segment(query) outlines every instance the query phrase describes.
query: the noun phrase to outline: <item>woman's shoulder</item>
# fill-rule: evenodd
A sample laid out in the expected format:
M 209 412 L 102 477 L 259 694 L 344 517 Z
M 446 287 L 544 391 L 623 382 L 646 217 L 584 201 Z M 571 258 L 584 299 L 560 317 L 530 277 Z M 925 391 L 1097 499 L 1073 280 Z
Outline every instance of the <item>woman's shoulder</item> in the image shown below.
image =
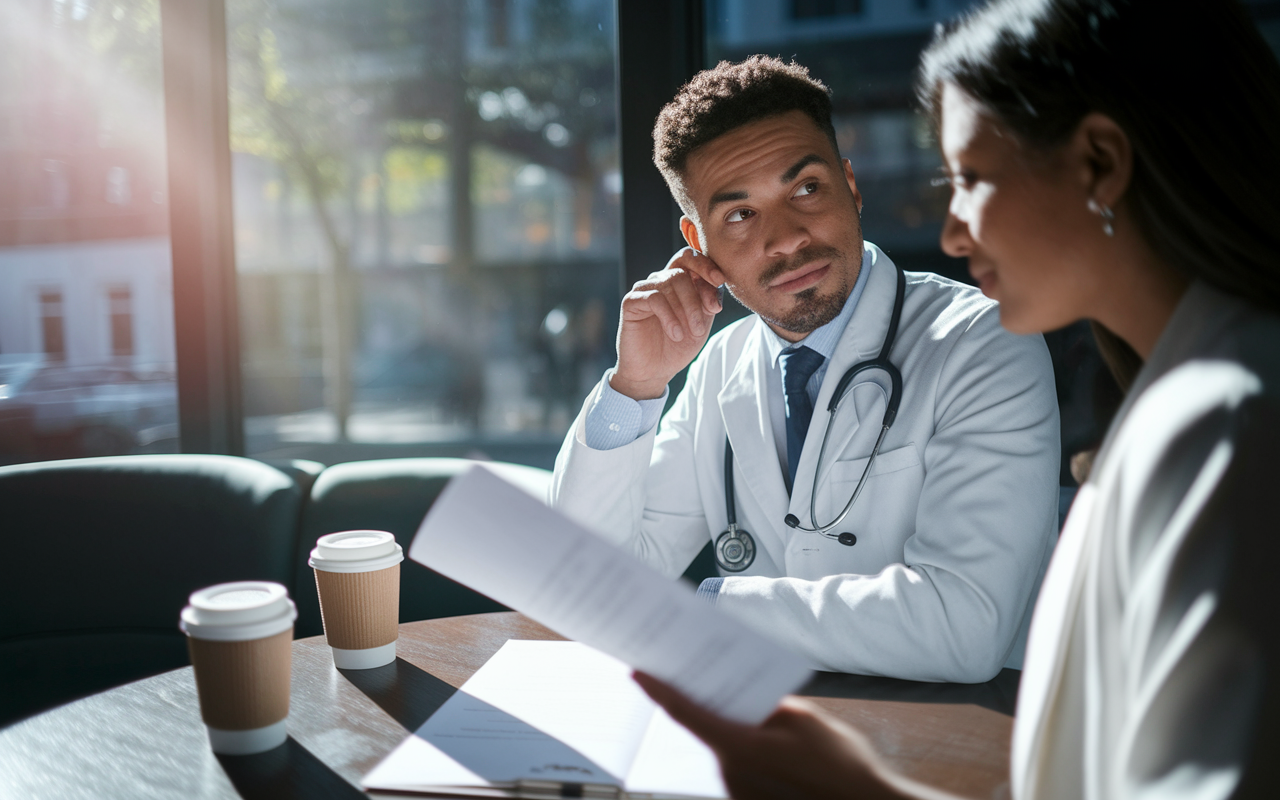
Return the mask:
M 1171 359 L 1174 369 L 1194 374 L 1202 363 L 1230 364 L 1254 375 L 1260 383 L 1262 393 L 1280 396 L 1280 315 L 1263 309 L 1247 300 L 1221 291 L 1198 282 L 1188 290 L 1188 296 L 1171 324 L 1179 326 L 1185 330 L 1173 332 L 1177 345 Z M 1231 392 L 1230 385 L 1223 385 L 1221 389 Z
M 1231 433 L 1247 400 L 1264 395 L 1265 383 L 1255 369 L 1237 359 L 1201 354 L 1175 366 L 1142 390 L 1129 409 L 1109 448 L 1127 472 L 1159 473 L 1167 468 L 1169 459 L 1204 460 L 1217 440 Z M 1200 442 L 1199 446 L 1189 446 L 1192 440 Z

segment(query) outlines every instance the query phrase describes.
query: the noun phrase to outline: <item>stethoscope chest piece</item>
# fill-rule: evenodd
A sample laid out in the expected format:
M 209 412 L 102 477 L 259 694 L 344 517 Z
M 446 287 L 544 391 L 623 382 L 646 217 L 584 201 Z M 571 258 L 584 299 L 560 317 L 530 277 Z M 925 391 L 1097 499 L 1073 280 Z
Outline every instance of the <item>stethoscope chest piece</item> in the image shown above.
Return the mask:
M 719 567 L 730 572 L 740 572 L 748 568 L 754 560 L 756 549 L 752 536 L 746 531 L 731 523 L 728 529 L 721 533 L 715 544 L 715 558 Z

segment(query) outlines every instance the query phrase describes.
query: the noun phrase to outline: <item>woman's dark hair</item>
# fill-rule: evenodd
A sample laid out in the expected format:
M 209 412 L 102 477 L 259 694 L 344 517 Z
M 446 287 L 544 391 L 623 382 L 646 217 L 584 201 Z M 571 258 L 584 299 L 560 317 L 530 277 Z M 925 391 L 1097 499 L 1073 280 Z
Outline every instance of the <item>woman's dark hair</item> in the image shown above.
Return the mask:
M 1133 150 L 1133 176 L 1124 198 L 1142 234 L 1161 258 L 1182 272 L 1273 311 L 1280 311 L 1280 64 L 1238 0 L 1191 4 L 1154 0 L 995 0 L 939 30 L 923 55 L 917 86 L 919 101 L 938 121 L 941 87 L 950 82 L 979 102 L 1008 130 L 1032 148 L 1047 150 L 1065 144 L 1085 115 L 1095 111 L 1110 117 L 1126 132 Z M 1128 345 L 1095 322 L 1100 349 L 1125 389 L 1142 362 Z

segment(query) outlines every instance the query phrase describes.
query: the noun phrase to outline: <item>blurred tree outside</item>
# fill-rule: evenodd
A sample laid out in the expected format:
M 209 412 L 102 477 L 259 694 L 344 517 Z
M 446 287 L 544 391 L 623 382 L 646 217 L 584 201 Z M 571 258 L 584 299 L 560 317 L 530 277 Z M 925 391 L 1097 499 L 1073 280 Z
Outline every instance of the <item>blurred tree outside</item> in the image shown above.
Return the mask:
M 518 339 L 532 348 L 526 358 L 537 360 L 537 320 L 563 301 L 523 290 L 531 276 L 556 264 L 616 259 L 616 230 L 601 197 L 618 195 L 612 4 L 603 0 L 539 0 L 523 3 L 452 0 L 311 0 L 228 0 L 228 52 L 232 150 L 280 167 L 280 178 L 263 186 L 286 207 L 296 199 L 314 219 L 327 262 L 319 273 L 319 333 L 325 402 L 342 440 L 368 369 L 359 361 L 371 335 L 385 346 L 385 320 L 360 318 L 381 314 L 387 293 L 371 294 L 371 280 L 386 281 L 385 271 L 418 268 L 443 267 L 445 316 L 437 315 L 419 333 L 477 371 L 491 355 L 492 311 L 517 303 L 535 307 Z M 262 268 L 307 272 L 306 242 L 290 240 Z M 422 219 L 437 234 L 409 236 L 395 220 Z M 237 255 L 243 263 L 248 236 L 237 200 Z M 552 207 L 538 187 L 568 192 L 570 202 Z M 256 361 L 247 379 L 290 358 L 284 351 L 272 361 Z M 478 424 L 480 408 L 465 413 Z M 271 300 L 249 298 L 264 308 Z
M 357 182 L 346 157 L 355 143 L 351 127 L 353 92 L 347 87 L 333 87 L 321 94 L 305 91 L 292 83 L 283 62 L 276 29 L 290 24 L 289 13 L 268 0 L 228 0 L 228 76 L 232 151 L 252 154 L 281 164 L 295 185 L 302 187 L 329 251 L 329 269 L 320 282 L 323 325 L 323 358 L 327 405 L 335 417 L 338 440 L 347 440 L 353 396 L 353 352 L 356 284 L 352 278 L 349 241 L 340 230 L 329 200 Z

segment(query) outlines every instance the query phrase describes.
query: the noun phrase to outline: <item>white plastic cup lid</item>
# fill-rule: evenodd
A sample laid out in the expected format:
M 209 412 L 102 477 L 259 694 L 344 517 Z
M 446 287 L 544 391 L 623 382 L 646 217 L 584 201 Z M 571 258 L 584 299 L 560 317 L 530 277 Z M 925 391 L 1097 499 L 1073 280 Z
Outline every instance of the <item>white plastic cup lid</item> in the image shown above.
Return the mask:
M 396 542 L 393 534 L 384 531 L 356 530 L 333 533 L 320 537 L 310 555 L 309 563 L 312 567 L 323 571 L 342 572 L 360 572 L 389 567 L 403 560 L 403 549 Z
M 198 590 L 189 597 L 189 604 L 181 613 L 180 629 L 197 638 L 227 640 L 250 639 L 274 634 L 287 629 L 296 617 L 296 608 L 290 599 L 284 586 L 278 583 L 263 581 L 243 581 L 216 585 Z
M 393 534 L 383 531 L 357 530 L 329 534 L 318 538 L 315 553 L 326 560 L 341 561 L 354 561 L 378 558 L 395 553 L 396 545 Z

